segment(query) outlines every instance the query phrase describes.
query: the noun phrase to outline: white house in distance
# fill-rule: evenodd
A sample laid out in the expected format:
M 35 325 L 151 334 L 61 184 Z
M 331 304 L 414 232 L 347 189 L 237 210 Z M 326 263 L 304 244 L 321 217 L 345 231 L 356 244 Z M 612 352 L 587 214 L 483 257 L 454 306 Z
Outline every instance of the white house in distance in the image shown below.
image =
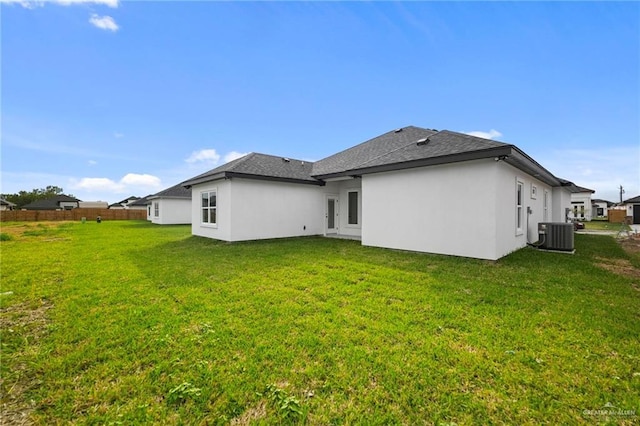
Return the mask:
M 614 204 L 611 202 L 606 200 L 600 199 L 592 199 L 592 218 L 608 218 L 608 209 Z
M 631 198 L 624 201 L 619 205 L 627 211 L 626 215 L 632 224 L 640 224 L 640 195 L 635 197 Z
M 364 245 L 494 260 L 538 240 L 537 227 L 539 222 L 563 222 L 572 199 L 566 181 L 561 181 L 516 146 L 446 130 L 440 131 L 409 126 L 389 132 L 314 163 L 263 154 L 252 153 L 182 183 L 192 191 L 192 234 L 227 241 L 237 241 L 310 235 L 342 235 L 360 239 Z
M 569 218 L 572 219 L 584 221 L 591 221 L 593 208 L 592 207 L 592 201 L 591 196 L 596 191 L 572 184 L 568 186 L 568 187 L 571 192 L 571 209 L 569 213 Z
M 192 220 L 191 214 L 192 210 L 191 205 L 192 195 L 191 190 L 187 189 L 180 184 L 178 184 L 152 195 L 146 197 L 149 204 L 148 216 L 152 223 L 165 225 L 168 224 L 190 224 Z

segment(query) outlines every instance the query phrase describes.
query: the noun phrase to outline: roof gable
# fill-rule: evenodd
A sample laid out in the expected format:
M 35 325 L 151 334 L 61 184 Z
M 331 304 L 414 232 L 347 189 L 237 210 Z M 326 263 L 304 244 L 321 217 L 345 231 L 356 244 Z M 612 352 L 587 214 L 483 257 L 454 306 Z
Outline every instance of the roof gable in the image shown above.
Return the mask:
M 237 177 L 273 180 L 321 185 L 323 183 L 312 177 L 311 174 L 313 163 L 309 162 L 282 157 L 257 153 L 251 153 L 245 156 L 227 163 L 184 182 L 180 185 L 187 187 L 197 184 L 219 179 Z
M 325 178 L 382 169 L 402 168 L 410 163 L 425 160 L 445 157 L 503 147 L 510 147 L 510 145 L 503 143 L 446 130 L 439 131 L 411 126 L 389 132 L 358 145 L 314 163 L 313 176 Z
M 150 199 L 148 200 L 159 198 L 170 198 L 191 199 L 191 191 L 183 186 L 181 182 L 178 184 L 157 193 L 144 198 Z

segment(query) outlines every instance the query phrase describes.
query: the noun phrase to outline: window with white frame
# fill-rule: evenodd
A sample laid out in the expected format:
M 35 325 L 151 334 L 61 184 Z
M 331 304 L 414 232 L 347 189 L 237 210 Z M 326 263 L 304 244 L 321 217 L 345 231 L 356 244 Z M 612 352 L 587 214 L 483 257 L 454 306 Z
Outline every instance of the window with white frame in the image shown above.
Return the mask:
M 524 213 L 523 205 L 524 193 L 523 195 L 524 189 L 524 185 L 522 181 L 517 181 L 516 190 L 516 235 L 519 235 L 523 233 Z
M 349 191 L 348 194 L 348 225 L 358 225 L 358 191 Z
M 159 202 L 154 202 L 154 217 L 159 217 Z
M 548 210 L 549 208 L 549 192 L 546 190 L 544 190 L 543 197 L 543 219 L 545 222 L 549 220 Z
M 215 190 L 211 191 L 201 192 L 201 222 L 206 224 L 217 225 L 217 195 Z

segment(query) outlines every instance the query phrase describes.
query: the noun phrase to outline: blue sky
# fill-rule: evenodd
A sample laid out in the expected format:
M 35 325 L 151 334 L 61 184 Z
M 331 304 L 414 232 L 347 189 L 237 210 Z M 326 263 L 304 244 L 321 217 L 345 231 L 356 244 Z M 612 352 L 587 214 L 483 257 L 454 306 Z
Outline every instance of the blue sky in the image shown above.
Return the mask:
M 595 197 L 617 201 L 619 184 L 624 186 L 626 199 L 640 194 L 640 4 L 635 2 L 370 2 L 157 2 L 105 0 L 71 0 L 59 1 L 1 0 L 1 193 L 11 193 L 55 184 L 83 200 L 116 202 L 131 195 L 142 196 L 159 191 L 251 151 L 315 161 L 388 131 L 406 125 L 471 132 L 518 146 L 556 175 L 596 190 Z

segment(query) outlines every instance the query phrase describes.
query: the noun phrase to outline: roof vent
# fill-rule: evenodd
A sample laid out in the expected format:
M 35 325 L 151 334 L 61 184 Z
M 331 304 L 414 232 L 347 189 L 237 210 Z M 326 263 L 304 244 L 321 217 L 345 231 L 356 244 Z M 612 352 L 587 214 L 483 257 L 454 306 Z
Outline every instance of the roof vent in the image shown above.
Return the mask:
M 282 158 L 283 162 L 287 162 L 287 163 L 291 161 L 289 160 L 291 159 L 284 157 Z
M 421 146 L 425 145 L 431 140 L 428 137 L 427 138 L 423 138 L 418 140 L 416 143 L 416 145 Z
M 399 128 L 395 130 L 394 133 L 399 133 L 403 131 L 403 128 Z

